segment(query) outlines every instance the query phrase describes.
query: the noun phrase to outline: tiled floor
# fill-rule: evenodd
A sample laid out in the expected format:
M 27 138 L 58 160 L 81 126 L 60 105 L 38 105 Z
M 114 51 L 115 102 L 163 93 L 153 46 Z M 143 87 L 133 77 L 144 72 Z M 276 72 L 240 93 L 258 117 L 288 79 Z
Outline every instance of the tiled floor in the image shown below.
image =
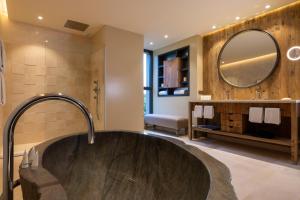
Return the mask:
M 174 137 L 181 140 L 202 150 L 224 163 L 230 170 L 232 177 L 232 183 L 235 189 L 237 195 L 240 200 L 300 200 L 300 165 L 294 165 L 290 162 L 287 154 L 271 151 L 242 146 L 237 144 L 223 142 L 211 139 L 206 139 L 199 141 L 189 141 L 187 137 Z M 21 161 L 21 156 L 15 158 L 15 179 L 18 175 L 18 167 Z M 29 144 L 27 145 L 17 146 L 15 151 L 20 153 L 23 149 L 27 149 L 34 144 Z M 15 199 L 20 200 L 22 199 L 20 186 L 15 191 Z M 160 134 L 159 132 L 145 131 L 145 133 Z M 2 158 L 1 160 L 1 175 L 2 173 Z M 0 184 L 2 191 L 2 180 Z M 168 137 L 173 137 L 173 136 L 168 135 Z M 2 174 L 0 178 L 2 179 Z
M 202 150 L 225 164 L 229 169 L 231 173 L 233 186 L 237 195 L 240 200 L 300 200 L 300 165 L 295 165 L 290 162 L 288 154 L 251 147 L 246 147 L 242 145 L 230 143 L 212 139 L 203 139 L 199 141 L 191 141 L 186 137 L 174 137 L 181 140 Z M 146 131 L 146 133 L 160 134 L 161 133 L 150 131 Z M 169 137 L 173 137 L 173 136 L 168 135 Z

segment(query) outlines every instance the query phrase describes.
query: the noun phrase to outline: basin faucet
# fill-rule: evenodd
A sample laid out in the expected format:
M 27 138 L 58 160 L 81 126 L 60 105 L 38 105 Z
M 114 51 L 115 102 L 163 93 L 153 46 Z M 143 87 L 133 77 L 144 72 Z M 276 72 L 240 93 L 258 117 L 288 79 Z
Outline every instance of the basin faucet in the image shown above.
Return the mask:
M 225 90 L 225 92 L 226 100 L 230 100 L 230 91 L 229 90 Z
M 261 86 L 257 86 L 255 89 L 255 94 L 256 92 L 255 96 L 256 94 L 256 99 L 261 99 L 262 97 L 262 93 L 263 95 L 264 90 L 262 90 Z
M 74 98 L 59 93 L 57 94 L 42 94 L 31 98 L 27 100 L 18 106 L 9 116 L 4 128 L 3 137 L 3 193 L 0 199 L 7 200 L 13 200 L 13 194 L 14 182 L 13 178 L 14 164 L 13 158 L 14 154 L 14 131 L 17 123 L 19 119 L 24 113 L 27 110 L 34 105 L 45 101 L 52 100 L 58 100 L 70 103 L 74 105 L 81 110 L 82 114 L 83 113 L 88 124 L 88 143 L 93 144 L 95 139 L 94 128 L 94 124 L 92 118 L 92 116 L 84 104 L 80 101 Z

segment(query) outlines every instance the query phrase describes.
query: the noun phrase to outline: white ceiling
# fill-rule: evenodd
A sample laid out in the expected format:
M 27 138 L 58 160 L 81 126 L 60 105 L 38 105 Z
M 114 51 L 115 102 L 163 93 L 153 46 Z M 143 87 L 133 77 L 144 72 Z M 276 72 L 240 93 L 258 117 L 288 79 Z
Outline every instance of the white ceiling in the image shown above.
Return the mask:
M 8 14 L 10 18 L 14 20 L 56 29 L 69 32 L 76 33 L 63 27 L 66 20 L 70 19 L 89 24 L 90 28 L 83 34 L 88 35 L 92 34 L 103 25 L 108 25 L 138 33 L 143 34 L 145 38 L 145 48 L 153 50 L 172 43 L 197 34 L 203 34 L 212 31 L 212 25 L 220 27 L 237 22 L 234 18 L 239 15 L 242 19 L 253 16 L 265 11 L 265 4 L 271 4 L 270 10 L 295 1 L 296 0 L 7 0 Z M 45 19 L 41 21 L 36 20 L 38 15 L 42 15 Z M 165 34 L 169 35 L 169 39 L 163 39 Z M 151 41 L 155 45 L 148 45 Z

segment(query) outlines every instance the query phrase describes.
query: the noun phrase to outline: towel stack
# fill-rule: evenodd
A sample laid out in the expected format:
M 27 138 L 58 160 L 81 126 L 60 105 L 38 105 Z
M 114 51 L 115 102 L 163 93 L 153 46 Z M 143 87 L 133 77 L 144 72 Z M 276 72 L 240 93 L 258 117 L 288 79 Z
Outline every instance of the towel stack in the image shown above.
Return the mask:
M 183 95 L 187 93 L 188 92 L 188 88 L 179 88 L 174 90 L 174 95 Z
M 194 117 L 198 118 L 202 118 L 203 116 L 203 106 L 199 105 L 196 105 L 194 108 L 194 112 L 193 113 Z
M 280 125 L 281 123 L 281 115 L 280 108 L 265 108 L 265 109 L 261 107 L 250 107 L 249 110 L 249 121 L 253 123 L 263 123 Z
M 212 106 L 204 106 L 204 113 L 203 114 L 205 119 L 213 119 L 214 117 L 214 107 Z
M 166 90 L 162 90 L 164 91 L 159 91 L 159 95 L 168 95 L 168 91 Z
M 193 116 L 194 114 L 194 117 L 198 118 L 213 119 L 214 117 L 214 107 L 212 106 L 206 106 L 196 105 L 194 109 Z
M 280 125 L 281 123 L 281 117 L 280 108 L 265 108 L 265 111 L 264 122 L 268 124 L 273 124 Z
M 249 110 L 249 121 L 253 123 L 263 123 L 263 108 L 261 107 L 250 107 Z

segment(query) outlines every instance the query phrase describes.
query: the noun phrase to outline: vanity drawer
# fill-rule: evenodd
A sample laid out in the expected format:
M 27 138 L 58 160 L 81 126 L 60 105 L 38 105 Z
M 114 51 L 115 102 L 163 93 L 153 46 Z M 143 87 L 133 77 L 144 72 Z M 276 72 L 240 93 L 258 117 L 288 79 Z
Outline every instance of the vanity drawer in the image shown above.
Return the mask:
M 243 134 L 243 128 L 242 126 L 238 127 L 234 126 L 228 126 L 224 125 L 224 127 L 222 124 L 221 129 L 221 130 L 225 132 L 234 133 Z
M 233 120 L 227 119 L 225 120 L 221 120 L 221 124 L 224 126 L 231 126 L 238 127 L 242 127 L 242 125 L 243 125 L 241 120 Z
M 235 133 L 242 134 L 244 129 L 243 120 L 243 116 L 242 114 L 230 113 L 221 113 L 221 130 L 225 132 Z
M 227 120 L 232 121 L 242 121 L 242 114 L 228 113 L 221 113 L 221 120 L 223 121 Z

